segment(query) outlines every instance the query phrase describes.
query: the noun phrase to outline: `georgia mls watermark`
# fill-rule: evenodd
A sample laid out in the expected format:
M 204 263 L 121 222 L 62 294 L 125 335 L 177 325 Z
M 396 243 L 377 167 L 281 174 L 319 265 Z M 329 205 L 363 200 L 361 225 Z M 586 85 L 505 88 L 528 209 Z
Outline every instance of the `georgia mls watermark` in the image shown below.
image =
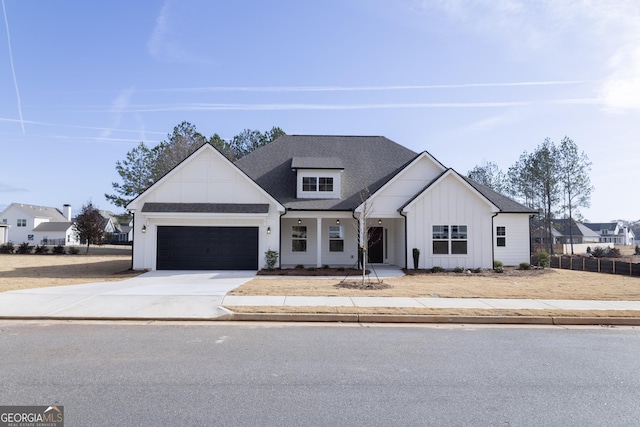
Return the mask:
M 0 406 L 0 427 L 64 427 L 64 406 Z

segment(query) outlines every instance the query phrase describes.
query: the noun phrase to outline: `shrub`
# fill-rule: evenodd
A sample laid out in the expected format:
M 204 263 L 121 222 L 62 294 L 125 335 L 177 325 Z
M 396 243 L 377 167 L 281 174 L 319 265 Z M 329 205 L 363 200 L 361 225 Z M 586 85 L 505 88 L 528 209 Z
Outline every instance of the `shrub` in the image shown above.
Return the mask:
M 464 272 L 464 268 L 460 267 L 457 267 L 453 269 L 453 272 L 458 273 L 462 273 Z
M 547 268 L 550 266 L 550 262 L 551 260 L 550 255 L 546 252 L 539 252 L 537 258 L 538 266 L 542 268 Z
M 445 269 L 439 266 L 435 266 L 431 268 L 431 272 L 434 273 L 440 273 L 445 271 Z
M 295 269 L 303 269 L 305 268 L 303 264 L 299 264 L 295 266 Z
M 519 269 L 522 270 L 530 270 L 531 268 L 531 264 L 527 262 L 523 262 L 519 264 Z
M 45 254 L 49 252 L 49 248 L 44 245 L 40 246 L 41 245 L 36 245 L 35 250 L 34 252 L 37 254 Z
M 586 253 L 591 253 L 592 251 L 590 246 L 589 245 L 586 249 Z
M 75 247 L 69 247 L 68 252 L 68 254 L 72 255 L 76 255 L 79 254 L 80 250 L 79 248 Z
M 277 251 L 269 250 L 265 252 L 265 260 L 266 266 L 268 270 L 273 270 L 278 259 L 279 254 Z
M 640 255 L 640 247 L 638 244 L 637 246 L 636 244 L 635 249 L 634 255 Z
M 16 251 L 16 253 L 21 254 L 30 254 L 33 248 L 33 246 L 30 246 L 29 243 L 25 242 L 21 243 L 23 244 L 20 244 Z
M 597 258 L 603 257 L 605 256 L 607 251 L 606 250 L 605 248 L 598 246 L 594 248 L 592 252 L 592 255 Z
M 478 267 L 479 268 L 475 268 L 470 271 L 473 273 L 482 273 L 483 271 L 483 269 Z
M 15 253 L 14 252 L 15 248 L 12 242 L 8 242 L 8 243 L 0 245 L 0 253 L 7 254 Z
M 52 250 L 53 253 L 56 254 L 65 254 L 65 250 L 63 246 L 61 245 L 56 245 Z
M 316 267 L 308 267 L 306 270 L 311 272 L 316 271 Z
M 325 264 L 321 267 L 324 269 L 329 269 L 330 267 L 329 265 Z
M 609 248 L 607 252 L 606 251 L 606 256 L 612 258 L 617 258 L 621 257 L 620 249 L 615 247 L 613 248 Z

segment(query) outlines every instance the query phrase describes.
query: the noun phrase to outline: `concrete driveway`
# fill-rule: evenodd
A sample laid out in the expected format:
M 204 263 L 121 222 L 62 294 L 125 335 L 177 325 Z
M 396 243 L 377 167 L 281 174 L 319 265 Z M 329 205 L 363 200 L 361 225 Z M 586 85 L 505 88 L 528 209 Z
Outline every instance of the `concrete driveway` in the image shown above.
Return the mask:
M 226 293 L 255 277 L 256 271 L 152 271 L 130 279 L 118 282 L 107 282 L 32 289 L 0 293 L 0 317 L 50 318 L 69 319 L 75 318 L 94 319 L 213 319 L 229 313 L 219 307 Z

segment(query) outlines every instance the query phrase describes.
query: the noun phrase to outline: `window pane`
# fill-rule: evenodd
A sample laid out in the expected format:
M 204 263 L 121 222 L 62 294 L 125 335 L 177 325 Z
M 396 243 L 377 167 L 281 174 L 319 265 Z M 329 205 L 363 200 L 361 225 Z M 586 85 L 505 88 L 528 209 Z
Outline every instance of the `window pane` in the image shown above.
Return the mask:
M 319 180 L 319 191 L 333 192 L 333 178 L 331 177 L 320 177 Z
M 343 227 L 341 226 L 329 226 L 329 238 L 332 239 L 342 239 L 343 237 Z
M 497 240 L 497 246 L 500 247 L 506 247 L 506 238 L 504 237 L 498 237 Z
M 448 241 L 433 241 L 433 254 L 448 254 Z
M 306 240 L 293 240 L 292 243 L 292 251 L 295 252 L 306 252 L 306 244 L 307 244 Z
M 449 237 L 448 225 L 434 225 L 433 228 L 433 239 L 448 239 Z
M 293 226 L 292 229 L 292 238 L 297 239 L 306 239 L 307 237 L 307 227 L 305 226 Z
M 451 253 L 454 254 L 467 254 L 467 241 L 452 241 L 451 244 Z
M 344 241 L 342 240 L 330 240 L 329 243 L 329 248 L 330 252 L 343 252 L 344 250 Z
M 451 238 L 454 239 L 467 239 L 467 226 L 461 225 L 453 225 L 452 227 L 451 234 Z
M 506 227 L 502 226 L 498 226 L 500 227 L 497 227 L 496 234 L 498 236 L 505 236 L 506 234 Z
M 317 191 L 317 178 L 315 177 L 303 177 L 302 180 L 302 190 L 305 191 Z

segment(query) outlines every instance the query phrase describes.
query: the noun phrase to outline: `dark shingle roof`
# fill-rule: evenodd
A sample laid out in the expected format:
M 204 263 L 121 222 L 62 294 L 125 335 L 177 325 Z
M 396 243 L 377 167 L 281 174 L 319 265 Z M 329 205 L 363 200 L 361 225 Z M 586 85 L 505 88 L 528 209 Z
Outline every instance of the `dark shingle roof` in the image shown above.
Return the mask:
M 184 213 L 251 213 L 255 214 L 268 213 L 269 208 L 269 204 L 246 204 L 224 203 L 160 203 L 146 202 L 142 208 L 142 212 L 165 213 L 173 213 L 177 212 Z
M 337 158 L 325 157 L 293 157 L 291 164 L 292 169 L 344 169 L 341 159 Z
M 529 213 L 533 214 L 538 212 L 531 208 L 525 206 L 499 193 L 464 176 L 460 175 L 464 179 L 473 187 L 496 206 L 499 208 L 502 213 Z
M 42 232 L 64 232 L 71 227 L 72 223 L 70 222 L 43 222 L 34 228 L 33 231 Z
M 590 228 L 590 229 L 599 233 L 602 230 L 615 231 L 615 230 L 618 225 L 616 222 L 611 222 L 609 223 L 584 223 L 584 225 Z
M 296 210 L 352 210 L 361 203 L 360 192 L 367 187 L 372 194 L 376 191 L 407 164 L 415 158 L 418 154 L 384 137 L 378 136 L 323 136 L 285 135 L 238 160 L 235 164 L 268 193 L 289 209 Z M 312 158 L 339 159 L 344 169 L 341 176 L 341 199 L 296 199 L 296 173 L 292 168 L 293 158 Z

